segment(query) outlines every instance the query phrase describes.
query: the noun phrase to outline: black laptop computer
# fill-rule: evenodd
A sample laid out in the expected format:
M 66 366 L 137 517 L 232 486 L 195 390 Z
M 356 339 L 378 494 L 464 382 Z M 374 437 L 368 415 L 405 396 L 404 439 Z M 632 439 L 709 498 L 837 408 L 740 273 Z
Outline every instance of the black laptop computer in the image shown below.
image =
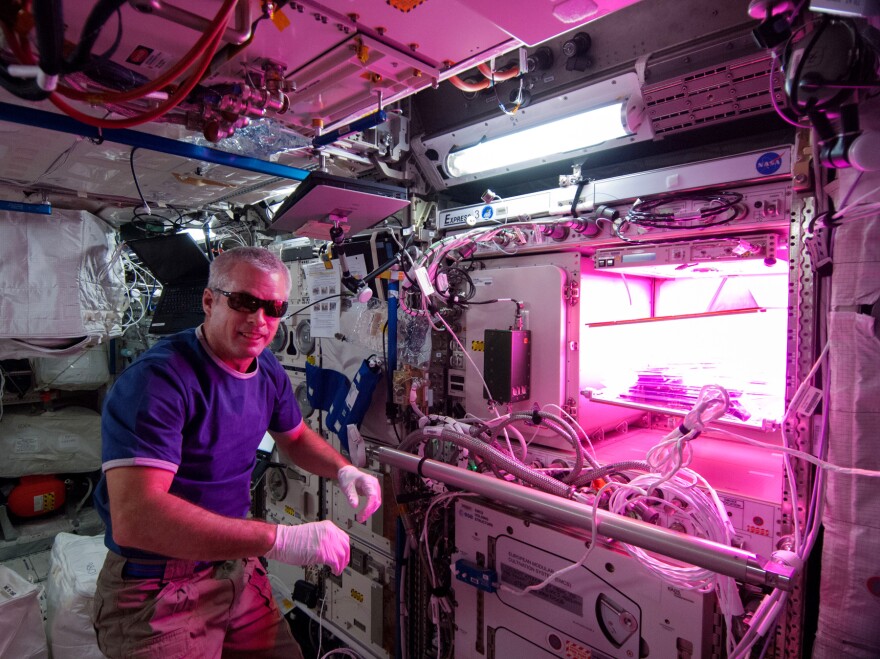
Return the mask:
M 194 239 L 188 233 L 177 233 L 127 241 L 127 245 L 138 257 L 142 263 L 162 285 L 162 292 L 153 315 L 149 332 L 156 334 L 167 334 L 198 326 L 204 319 L 202 296 L 208 281 L 210 261 Z

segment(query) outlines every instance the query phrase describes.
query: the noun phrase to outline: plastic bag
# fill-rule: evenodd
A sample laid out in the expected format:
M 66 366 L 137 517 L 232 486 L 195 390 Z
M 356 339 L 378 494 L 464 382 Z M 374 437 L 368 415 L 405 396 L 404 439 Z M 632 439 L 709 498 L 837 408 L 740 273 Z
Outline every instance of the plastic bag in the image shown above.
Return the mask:
M 98 576 L 107 553 L 103 536 L 82 536 L 66 533 L 58 533 L 51 552 L 47 596 L 48 610 L 47 633 L 53 657 L 69 659 L 99 659 L 104 656 L 99 650 L 92 620 L 92 609 Z
M 84 211 L 54 209 L 50 217 L 14 212 L 0 212 L 0 359 L 50 355 L 54 350 L 69 351 L 96 344 L 104 339 L 122 335 L 121 326 L 126 305 L 124 278 L 121 261 L 115 260 L 114 231 L 96 216 Z
M 40 588 L 26 580 L 8 567 L 0 565 L 0 656 L 19 659 L 43 659 L 48 657 L 48 648 L 39 601 Z

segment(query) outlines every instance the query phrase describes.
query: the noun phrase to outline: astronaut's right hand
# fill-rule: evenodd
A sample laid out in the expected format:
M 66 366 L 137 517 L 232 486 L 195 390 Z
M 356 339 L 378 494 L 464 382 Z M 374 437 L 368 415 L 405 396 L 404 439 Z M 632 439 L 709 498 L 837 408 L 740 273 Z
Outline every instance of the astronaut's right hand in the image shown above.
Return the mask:
M 277 525 L 275 545 L 266 553 L 266 558 L 293 565 L 327 564 L 335 575 L 339 576 L 350 561 L 350 543 L 349 536 L 330 521 L 326 520 L 294 526 Z

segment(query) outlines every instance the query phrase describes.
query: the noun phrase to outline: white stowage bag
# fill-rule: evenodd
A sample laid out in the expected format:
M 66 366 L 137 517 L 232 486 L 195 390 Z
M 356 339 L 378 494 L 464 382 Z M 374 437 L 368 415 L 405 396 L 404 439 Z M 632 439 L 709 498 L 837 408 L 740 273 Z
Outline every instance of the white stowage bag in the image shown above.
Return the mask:
M 39 587 L 29 582 L 8 567 L 0 565 L 0 657 L 13 659 L 44 659 L 48 657 L 48 649 L 39 602 Z
M 99 218 L 85 211 L 53 209 L 51 216 L 36 216 L 25 213 L 0 211 L 0 359 L 23 358 L 76 353 L 105 339 L 120 336 L 126 303 L 124 275 L 121 260 L 115 258 L 115 231 Z
M 35 385 L 37 389 L 83 390 L 91 390 L 96 389 L 108 382 L 110 378 L 106 343 L 87 348 L 77 355 L 31 358 L 31 364 L 35 379 Z
M 86 408 L 70 407 L 37 415 L 5 413 L 0 423 L 0 473 L 1 478 L 15 478 L 27 475 L 91 472 L 101 467 L 101 427 L 100 414 Z
M 103 656 L 98 647 L 92 619 L 92 609 L 97 579 L 107 552 L 103 536 L 82 536 L 66 533 L 60 533 L 56 536 L 50 556 L 50 569 L 47 588 L 48 619 L 46 628 L 52 655 L 55 659 L 99 659 Z

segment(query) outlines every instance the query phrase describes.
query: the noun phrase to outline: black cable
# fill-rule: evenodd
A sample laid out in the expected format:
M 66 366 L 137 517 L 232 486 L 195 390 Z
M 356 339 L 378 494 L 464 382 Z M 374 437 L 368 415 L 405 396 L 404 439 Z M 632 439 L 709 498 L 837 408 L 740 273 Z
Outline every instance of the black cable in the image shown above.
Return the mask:
M 134 164 L 134 155 L 139 147 L 135 147 L 131 149 L 129 159 L 131 172 L 133 179 L 135 185 L 139 196 L 145 208 L 149 211 L 149 205 L 144 196 L 141 190 L 135 169 Z
M 455 305 L 460 305 L 468 301 L 476 295 L 476 288 L 468 272 L 461 267 L 454 265 L 438 269 L 435 279 L 433 283 L 437 292 L 441 297 L 445 298 L 448 303 Z M 441 290 L 437 282 L 437 278 L 442 274 L 446 277 L 447 283 L 445 290 Z
M 499 96 L 497 90 L 497 86 L 494 77 L 494 71 L 492 71 L 491 82 L 490 86 L 493 92 L 496 101 L 499 107 L 504 114 L 510 116 L 515 115 L 518 110 L 521 106 L 523 102 L 523 77 L 521 74 L 517 76 L 519 83 L 517 98 L 511 104 L 511 109 L 507 109 L 507 104 L 502 101 Z
M 782 105 L 776 101 L 775 95 L 777 87 L 774 81 L 775 77 L 779 72 L 783 77 L 783 82 L 780 88 L 784 93 L 784 71 L 781 69 L 777 72 L 775 63 L 778 60 L 774 57 L 771 61 L 769 94 L 773 108 L 782 120 L 795 127 L 805 129 L 810 129 L 809 125 L 800 123 L 800 116 L 795 112 L 789 112 L 788 108 Z
M 588 183 L 590 179 L 582 178 L 578 181 L 570 210 L 571 217 L 577 218 L 579 217 L 579 213 L 577 209 L 581 194 L 584 188 Z
M 514 320 L 514 326 L 519 325 L 519 327 L 512 327 L 515 329 L 521 329 L 521 326 L 520 322 L 523 304 L 522 302 L 511 298 L 512 299 L 497 299 L 482 301 L 469 301 L 463 306 L 476 305 L 490 304 L 509 301 L 515 304 L 516 308 Z
M 31 101 L 42 101 L 49 97 L 50 92 L 40 88 L 35 79 L 23 79 L 9 75 L 5 69 L 0 69 L 0 85 L 7 91 L 24 100 Z
M 194 226 L 198 226 L 200 229 L 204 224 L 203 219 L 199 216 L 199 212 L 193 211 L 184 212 L 180 209 L 170 204 L 166 204 L 166 207 L 178 213 L 178 218 L 174 222 L 175 226 L 179 231 Z
M 830 19 L 826 18 L 820 22 L 819 27 L 811 34 L 810 39 L 804 48 L 792 76 L 789 92 L 789 98 L 791 105 L 796 112 L 800 113 L 802 109 L 809 109 L 815 103 L 815 99 L 804 108 L 801 108 L 798 98 L 800 83 L 804 68 L 817 42 L 827 28 L 831 23 Z M 791 53 L 786 60 L 790 59 Z
M 149 83 L 151 78 L 144 76 L 101 55 L 91 57 L 81 70 L 82 74 L 106 88 L 119 91 L 126 91 L 140 87 Z
M 405 268 L 400 271 L 403 272 L 404 276 L 416 290 L 420 290 L 418 282 L 411 277 L 408 272 L 406 268 Z
M 624 220 L 619 220 L 612 223 L 612 228 L 613 232 L 617 238 L 625 242 L 632 243 L 640 243 L 641 241 L 631 239 L 624 235 L 622 231 L 622 227 L 628 223 Z
M 103 60 L 109 60 L 114 55 L 122 41 L 123 35 L 123 27 L 121 11 L 119 7 L 117 7 L 115 12 L 117 17 L 117 32 L 115 40 L 107 50 L 97 57 Z
M 292 313 L 287 316 L 287 318 L 291 318 L 296 315 L 317 304 L 325 301 L 331 299 L 338 297 L 342 297 L 345 293 L 339 293 L 322 298 L 303 307 Z
M 397 223 L 401 230 L 405 229 L 405 228 L 401 220 L 394 215 L 392 215 L 385 220 L 386 222 L 389 220 L 393 220 Z M 412 235 L 411 233 L 410 236 Z
M 382 331 L 383 339 L 382 343 L 383 355 L 383 361 L 386 365 L 388 364 L 387 353 L 387 337 L 388 321 L 386 320 L 382 327 Z M 389 402 L 393 397 L 393 383 L 391 378 L 386 378 L 387 380 L 386 384 Z
M 862 83 L 844 84 L 814 83 L 805 83 L 801 85 L 805 90 L 826 89 L 851 90 L 852 89 L 873 89 L 880 88 L 880 83 L 876 83 L 860 82 Z
M 91 50 L 98 38 L 102 29 L 111 16 L 124 4 L 127 0 L 99 0 L 90 12 L 82 31 L 80 38 L 73 53 L 65 63 L 65 72 L 70 73 L 79 71 L 85 66 L 91 55 Z
M 48 76 L 58 76 L 62 71 L 64 62 L 63 53 L 64 41 L 63 37 L 64 29 L 61 0 L 33 0 L 32 6 L 39 56 L 39 68 Z
M 203 223 L 202 228 L 207 256 L 210 261 L 214 261 L 214 248 L 210 236 L 210 217 Z
M 644 200 L 637 200 L 625 217 L 626 222 L 646 227 L 676 229 L 689 229 L 697 227 L 710 227 L 725 224 L 742 216 L 742 211 L 736 207 L 744 196 L 737 192 L 719 192 L 719 193 L 699 195 L 687 194 Z M 705 202 L 710 205 L 698 209 L 697 214 L 685 215 L 678 215 L 673 211 L 659 212 L 655 209 L 686 201 Z
M 133 218 L 129 224 L 131 227 L 149 235 L 164 234 L 173 233 L 178 231 L 179 227 L 176 221 L 172 218 L 168 217 L 156 212 L 148 212 L 142 207 L 136 207 L 132 212 Z
M 137 207 L 133 209 L 132 214 L 134 218 L 143 222 L 149 222 L 149 218 L 155 218 L 160 221 L 167 222 L 170 229 L 177 231 L 181 229 L 180 221 L 181 219 L 180 211 L 176 208 L 169 206 L 165 208 L 152 208 L 149 212 L 142 207 Z M 178 214 L 177 218 L 170 217 L 160 214 L 166 211 L 172 211 Z

